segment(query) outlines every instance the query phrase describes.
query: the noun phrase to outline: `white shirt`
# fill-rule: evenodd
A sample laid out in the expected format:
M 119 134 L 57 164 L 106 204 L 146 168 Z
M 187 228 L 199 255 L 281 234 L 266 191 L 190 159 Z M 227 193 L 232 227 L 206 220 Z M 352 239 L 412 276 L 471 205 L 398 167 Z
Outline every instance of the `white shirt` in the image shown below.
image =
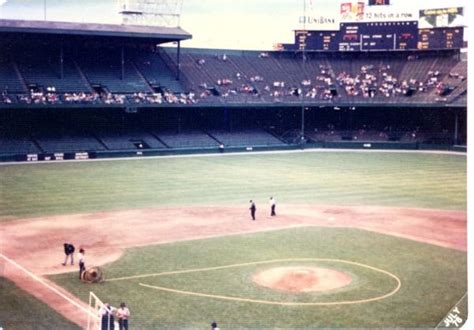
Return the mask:
M 116 314 L 119 319 L 128 319 L 130 315 L 130 312 L 128 308 L 126 307 L 123 308 L 121 307 L 117 309 Z
M 107 307 L 104 305 L 99 312 L 100 314 L 100 315 L 104 316 L 102 315 L 107 315 L 109 313 L 113 313 L 114 308 L 111 306 Z

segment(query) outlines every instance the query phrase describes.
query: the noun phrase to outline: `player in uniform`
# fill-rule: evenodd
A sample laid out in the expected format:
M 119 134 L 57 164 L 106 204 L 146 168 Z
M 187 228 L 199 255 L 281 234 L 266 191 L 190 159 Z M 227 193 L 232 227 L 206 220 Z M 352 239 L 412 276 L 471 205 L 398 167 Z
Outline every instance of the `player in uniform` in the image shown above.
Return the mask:
M 85 252 L 83 248 L 82 247 L 79 251 L 79 269 L 79 279 L 82 279 L 82 274 L 85 270 L 85 256 L 84 258 Z
M 272 197 L 270 197 L 270 202 L 271 212 L 271 216 L 276 216 L 276 211 L 275 213 L 276 206 L 276 202 L 274 198 Z
M 251 205 L 249 209 L 250 209 L 252 220 L 255 220 L 256 206 L 255 204 L 251 199 L 250 202 Z

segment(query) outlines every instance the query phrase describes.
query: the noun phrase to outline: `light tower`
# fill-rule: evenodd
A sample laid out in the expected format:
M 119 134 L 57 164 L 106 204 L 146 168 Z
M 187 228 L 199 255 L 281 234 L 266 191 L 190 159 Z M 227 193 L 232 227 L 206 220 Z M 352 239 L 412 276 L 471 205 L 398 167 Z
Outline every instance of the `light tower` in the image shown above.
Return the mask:
M 178 27 L 180 23 L 180 18 L 183 0 L 117 0 L 119 7 L 119 12 L 122 17 L 122 24 L 131 25 L 157 26 L 174 27 Z

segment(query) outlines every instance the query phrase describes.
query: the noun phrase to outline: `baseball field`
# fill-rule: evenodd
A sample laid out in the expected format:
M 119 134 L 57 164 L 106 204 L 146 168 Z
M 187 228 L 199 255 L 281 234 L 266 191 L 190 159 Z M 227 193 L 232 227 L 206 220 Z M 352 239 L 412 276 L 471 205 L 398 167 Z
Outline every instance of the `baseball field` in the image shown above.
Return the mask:
M 229 155 L 11 165 L 0 166 L 1 185 L 0 218 L 2 268 L 4 277 L 2 281 L 4 299 L 14 299 L 19 302 L 14 317 L 11 309 L 0 307 L 0 319 L 4 328 L 30 328 L 32 318 L 36 325 L 53 328 L 84 327 L 87 320 L 86 310 L 90 291 L 114 306 L 126 301 L 132 313 L 130 323 L 132 328 L 207 328 L 213 320 L 223 328 L 415 327 L 430 328 L 448 326 L 449 313 L 458 315 L 449 326 L 461 325 L 467 317 L 467 243 L 466 154 L 449 153 L 316 151 L 304 152 Z M 86 249 L 86 267 L 100 266 L 106 276 L 102 284 L 86 284 L 78 281 L 77 266 L 62 266 L 64 241 Z M 252 221 L 248 210 L 250 198 L 257 202 L 257 220 Z M 270 217 L 269 196 L 275 196 L 277 203 L 277 217 Z

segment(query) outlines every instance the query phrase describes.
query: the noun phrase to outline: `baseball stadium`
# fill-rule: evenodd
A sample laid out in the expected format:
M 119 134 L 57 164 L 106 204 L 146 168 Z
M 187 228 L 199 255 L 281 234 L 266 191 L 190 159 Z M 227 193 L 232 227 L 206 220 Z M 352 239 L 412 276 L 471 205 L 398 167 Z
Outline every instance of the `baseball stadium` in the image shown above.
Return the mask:
M 403 6 L 404 0 L 338 1 L 335 12 L 320 14 L 326 0 L 299 0 L 295 24 L 288 27 L 292 40 L 272 34 L 273 49 L 247 49 L 236 42 L 233 48 L 194 46 L 193 39 L 209 38 L 179 24 L 189 6 L 182 0 L 112 0 L 119 23 L 49 19 L 45 0 L 43 19 L 19 19 L 7 14 L 19 10 L 21 1 L 9 0 L 0 3 L 0 329 L 182 329 L 461 328 L 468 316 L 467 217 L 467 46 L 464 16 L 467 8 L 448 3 L 442 8 Z M 227 33 L 229 26 L 214 27 Z

